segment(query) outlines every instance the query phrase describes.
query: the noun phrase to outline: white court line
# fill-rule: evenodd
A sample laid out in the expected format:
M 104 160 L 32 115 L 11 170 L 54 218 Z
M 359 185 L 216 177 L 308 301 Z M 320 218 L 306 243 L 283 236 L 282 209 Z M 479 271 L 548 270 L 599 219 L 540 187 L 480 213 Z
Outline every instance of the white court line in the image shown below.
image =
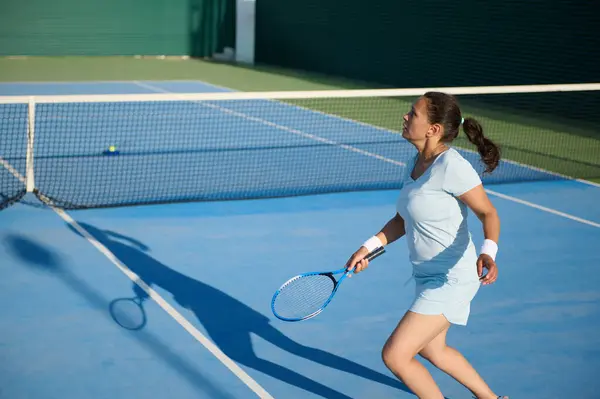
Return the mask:
M 97 240 L 83 228 L 69 215 L 64 211 L 53 206 L 50 200 L 40 195 L 43 199 L 43 202 L 58 214 L 63 220 L 69 224 L 116 266 L 131 280 L 143 290 L 166 312 L 191 335 L 216 357 L 220 361 L 234 374 L 243 382 L 261 399 L 274 399 L 270 394 L 225 354 L 211 341 L 207 338 L 155 291 L 116 257 L 113 253 Z
M 600 228 L 600 224 L 586 219 L 581 218 L 559 211 L 546 207 L 527 201 L 513 197 L 487 189 L 486 188 L 486 192 L 497 197 L 512 201 L 540 210 L 556 215 L 579 222 L 585 224 L 598 228 Z
M 25 185 L 26 185 L 27 181 L 25 177 L 22 175 L 15 169 L 5 160 L 1 157 L 0 158 L 0 164 L 1 164 L 19 180 Z
M 158 305 L 174 319 L 191 335 L 216 357 L 220 361 L 255 393 L 260 399 L 274 399 L 268 392 L 246 373 L 214 344 L 199 331 L 173 307 L 124 264 L 108 249 L 91 235 L 63 210 L 53 206 L 53 202 L 42 194 L 38 193 L 41 200 L 86 239 L 104 255 L 132 281 L 148 294 Z M 22 182 L 26 184 L 26 178 L 23 176 L 6 161 L 0 157 L 0 163 Z
M 486 189 L 487 193 L 498 197 L 507 200 L 524 205 L 575 221 L 595 227 L 600 228 L 600 224 L 595 222 L 572 215 L 563 212 L 514 197 Z M 260 118 L 256 118 L 239 112 L 231 111 L 235 115 L 262 123 L 288 131 L 305 136 L 313 136 L 306 133 L 270 122 Z M 404 166 L 406 165 L 401 162 L 395 161 L 377 154 L 371 153 L 357 149 L 354 149 L 364 154 L 362 155 L 372 156 L 378 159 Z M 142 87 L 164 93 L 178 94 L 160 88 L 134 81 L 134 82 Z M 215 107 L 228 113 L 230 110 L 220 107 Z M 201 104 L 205 106 L 211 106 L 208 104 Z M 347 146 L 353 149 L 355 147 Z M 319 138 L 325 140 L 327 139 Z
M 508 163 L 539 172 L 563 178 L 566 180 L 575 181 L 583 184 L 600 188 L 600 183 L 596 183 L 591 181 L 579 178 L 575 178 L 562 174 L 522 163 L 508 159 L 502 159 L 501 162 Z M 329 117 L 347 121 L 392 134 L 398 134 L 398 132 L 389 129 L 344 117 L 336 115 L 328 114 L 324 112 L 286 103 L 282 103 L 282 105 L 293 107 L 306 110 L 328 116 Z M 240 92 L 231 88 L 206 82 L 202 81 L 194 81 L 205 86 L 209 86 L 229 92 Z M 465 148 L 459 147 L 460 151 L 468 152 L 474 154 L 478 154 L 476 151 Z M 133 80 L 133 83 L 138 84 L 139 82 Z M 155 90 L 148 85 L 148 89 Z M 281 102 L 277 100 L 270 100 L 272 101 Z M 167 91 L 163 92 L 172 93 Z
M 342 148 L 343 149 L 371 157 L 400 166 L 405 166 L 406 164 L 402 162 L 393 160 L 349 145 L 339 143 L 320 136 L 311 134 L 263 119 L 212 104 L 208 104 L 201 102 L 195 101 L 196 105 L 218 110 L 218 111 L 265 125 L 313 140 Z M 170 91 L 137 81 L 132 81 L 141 87 L 152 90 L 156 92 L 160 92 L 172 94 L 180 94 L 171 92 Z

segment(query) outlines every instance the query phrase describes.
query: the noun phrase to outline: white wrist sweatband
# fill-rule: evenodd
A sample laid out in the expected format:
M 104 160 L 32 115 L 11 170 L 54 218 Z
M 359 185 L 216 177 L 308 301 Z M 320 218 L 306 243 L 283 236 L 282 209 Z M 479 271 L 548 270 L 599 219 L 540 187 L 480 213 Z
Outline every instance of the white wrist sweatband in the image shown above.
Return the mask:
M 373 236 L 363 243 L 363 246 L 367 249 L 369 253 L 376 249 L 380 247 L 384 247 L 380 239 L 375 235 L 376 236 Z
M 481 254 L 486 254 L 490 256 L 493 260 L 495 260 L 497 252 L 498 252 L 498 246 L 494 241 L 489 239 L 485 239 L 481 248 Z

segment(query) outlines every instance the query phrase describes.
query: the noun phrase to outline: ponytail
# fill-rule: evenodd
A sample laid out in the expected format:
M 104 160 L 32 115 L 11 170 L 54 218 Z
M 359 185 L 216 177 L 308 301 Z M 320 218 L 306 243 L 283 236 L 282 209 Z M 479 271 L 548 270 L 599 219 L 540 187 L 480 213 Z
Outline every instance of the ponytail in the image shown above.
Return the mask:
M 498 166 L 500 159 L 500 149 L 494 142 L 484 136 L 482 127 L 479 122 L 472 118 L 465 118 L 463 124 L 463 129 L 469 140 L 472 143 L 476 146 L 482 160 L 487 167 L 485 171 L 486 173 L 490 173 Z
M 440 92 L 432 91 L 426 92 L 423 96 L 427 101 L 427 114 L 429 123 L 434 124 L 441 124 L 444 128 L 444 133 L 441 139 L 444 142 L 451 142 L 458 136 L 461 123 L 466 134 L 470 142 L 476 146 L 482 160 L 487 167 L 484 173 L 490 173 L 498 166 L 500 159 L 500 150 L 496 144 L 484 136 L 482 127 L 479 122 L 472 118 L 461 118 L 461 113 L 459 105 L 455 96 Z

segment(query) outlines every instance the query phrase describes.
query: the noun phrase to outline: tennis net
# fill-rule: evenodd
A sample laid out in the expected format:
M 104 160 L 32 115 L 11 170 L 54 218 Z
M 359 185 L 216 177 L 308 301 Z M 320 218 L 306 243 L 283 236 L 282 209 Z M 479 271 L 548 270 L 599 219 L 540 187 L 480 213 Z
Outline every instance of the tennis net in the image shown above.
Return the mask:
M 437 90 L 455 94 L 461 104 L 464 116 L 477 118 L 483 124 L 485 133 L 501 146 L 503 161 L 493 174 L 482 175 L 484 182 L 495 183 L 573 178 L 600 179 L 600 113 L 600 84 L 322 91 L 278 92 L 224 92 L 216 93 L 0 97 L 0 209 L 20 200 L 28 191 L 65 209 L 90 208 L 172 202 L 226 200 L 277 197 L 348 191 L 390 189 L 398 188 L 402 173 L 416 150 L 401 137 L 402 117 L 416 99 L 426 91 Z M 461 133 L 453 145 L 481 172 L 484 168 L 474 148 Z

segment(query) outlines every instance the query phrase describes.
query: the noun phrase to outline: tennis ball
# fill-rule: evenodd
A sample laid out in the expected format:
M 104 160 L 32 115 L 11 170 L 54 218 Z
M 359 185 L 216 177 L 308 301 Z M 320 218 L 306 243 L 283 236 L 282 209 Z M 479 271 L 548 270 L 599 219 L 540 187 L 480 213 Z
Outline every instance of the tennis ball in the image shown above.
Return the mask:
M 116 146 L 112 145 L 110 146 L 109 147 L 109 151 L 111 152 L 115 152 L 116 150 Z

